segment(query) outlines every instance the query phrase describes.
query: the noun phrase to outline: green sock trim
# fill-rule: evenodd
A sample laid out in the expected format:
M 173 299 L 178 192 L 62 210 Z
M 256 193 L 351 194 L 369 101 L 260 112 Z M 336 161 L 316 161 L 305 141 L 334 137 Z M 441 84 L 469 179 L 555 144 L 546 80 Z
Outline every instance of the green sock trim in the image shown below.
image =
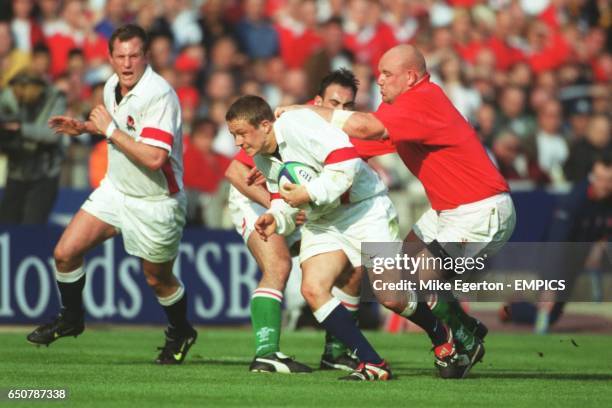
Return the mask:
M 281 325 L 281 304 L 278 300 L 265 297 L 253 297 L 251 300 L 251 318 L 255 339 L 255 356 L 260 357 L 280 350 L 279 346 Z
M 462 314 L 469 318 L 469 317 L 463 310 L 457 302 L 449 302 L 438 300 L 435 306 L 431 310 L 434 315 L 450 327 L 456 340 L 457 340 L 469 351 L 477 344 L 471 330 L 462 322 Z

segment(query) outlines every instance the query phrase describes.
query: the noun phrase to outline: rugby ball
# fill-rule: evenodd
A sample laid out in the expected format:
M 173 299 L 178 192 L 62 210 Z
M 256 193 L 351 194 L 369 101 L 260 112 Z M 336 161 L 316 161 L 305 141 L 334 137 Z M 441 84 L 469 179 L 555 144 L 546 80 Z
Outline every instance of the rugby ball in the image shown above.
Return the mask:
M 305 164 L 298 162 L 285 162 L 279 171 L 278 182 L 279 188 L 288 183 L 300 185 L 306 185 L 312 181 L 317 177 L 317 174 L 313 168 Z

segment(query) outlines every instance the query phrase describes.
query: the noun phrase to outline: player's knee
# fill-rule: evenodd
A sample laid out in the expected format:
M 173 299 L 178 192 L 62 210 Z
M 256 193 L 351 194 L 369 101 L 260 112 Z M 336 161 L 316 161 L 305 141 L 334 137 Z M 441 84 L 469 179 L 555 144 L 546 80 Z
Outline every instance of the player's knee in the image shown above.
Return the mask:
M 322 287 L 314 282 L 303 282 L 301 287 L 301 291 L 302 295 L 308 304 L 313 304 L 318 303 L 318 300 L 324 296 L 325 296 L 326 292 Z
M 154 290 L 160 289 L 164 286 L 163 285 L 162 281 L 155 275 L 151 274 L 146 274 L 146 281 L 149 286 Z
M 62 267 L 68 266 L 73 262 L 77 255 L 75 250 L 69 246 L 59 243 L 55 248 L 53 253 L 54 259 L 56 264 L 59 269 L 65 269 Z

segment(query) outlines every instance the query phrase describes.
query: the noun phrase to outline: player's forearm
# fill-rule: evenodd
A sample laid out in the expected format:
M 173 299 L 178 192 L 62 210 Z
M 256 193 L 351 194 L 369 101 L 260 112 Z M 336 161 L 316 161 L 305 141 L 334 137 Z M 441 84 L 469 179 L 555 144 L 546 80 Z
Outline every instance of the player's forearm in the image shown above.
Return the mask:
M 160 148 L 142 143 L 138 142 L 123 132 L 117 129 L 115 129 L 110 139 L 114 145 L 135 162 L 144 166 L 150 170 L 159 170 L 165 163 L 168 158 L 168 152 Z
M 306 107 L 318 114 L 324 119 L 333 125 L 341 129 L 348 135 L 355 138 L 375 140 L 384 138 L 386 134 L 385 126 L 371 113 L 343 111 L 319 106 L 307 105 Z
M 234 187 L 244 195 L 250 199 L 267 208 L 270 208 L 270 195 L 266 189 L 258 185 L 248 185 L 246 179 L 249 172 L 249 167 L 236 160 L 233 160 L 226 171 L 225 176 Z
M 343 131 L 352 137 L 360 139 L 376 140 L 384 138 L 386 134 L 385 126 L 371 113 L 357 112 L 353 112 L 342 127 Z

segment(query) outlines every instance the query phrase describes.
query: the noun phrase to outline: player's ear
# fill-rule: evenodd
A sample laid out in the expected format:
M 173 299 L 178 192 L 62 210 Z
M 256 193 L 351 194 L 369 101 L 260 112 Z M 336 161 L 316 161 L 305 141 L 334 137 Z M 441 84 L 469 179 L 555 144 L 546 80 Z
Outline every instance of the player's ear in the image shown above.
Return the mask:
M 272 122 L 266 119 L 262 120 L 264 121 L 261 121 L 259 126 L 264 132 L 266 134 L 270 133 L 270 132 L 272 128 Z
M 322 104 L 323 100 L 321 96 L 317 95 L 316 95 L 313 102 L 315 103 L 312 103 L 316 106 L 322 106 Z

